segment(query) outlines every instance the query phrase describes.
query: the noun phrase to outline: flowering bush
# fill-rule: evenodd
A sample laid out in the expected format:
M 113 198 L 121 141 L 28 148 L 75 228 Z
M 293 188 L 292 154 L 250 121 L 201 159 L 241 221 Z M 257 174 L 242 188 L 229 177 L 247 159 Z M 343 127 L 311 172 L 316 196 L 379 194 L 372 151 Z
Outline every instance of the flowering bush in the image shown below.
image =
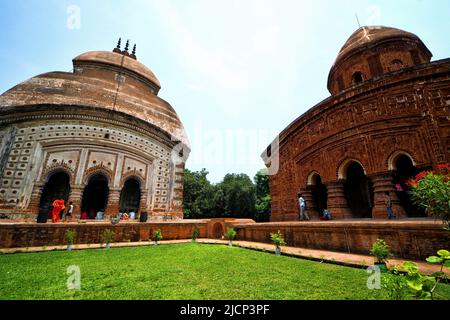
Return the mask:
M 412 200 L 418 205 L 426 209 L 427 214 L 436 218 L 440 218 L 450 229 L 450 164 L 439 164 L 435 169 L 419 173 L 415 178 L 410 180 L 408 184 L 411 188 Z

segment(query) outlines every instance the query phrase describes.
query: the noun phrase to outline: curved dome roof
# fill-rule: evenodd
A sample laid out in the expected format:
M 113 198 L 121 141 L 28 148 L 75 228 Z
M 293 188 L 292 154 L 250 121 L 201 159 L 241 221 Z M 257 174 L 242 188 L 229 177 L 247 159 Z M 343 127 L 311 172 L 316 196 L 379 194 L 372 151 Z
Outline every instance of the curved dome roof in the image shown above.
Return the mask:
M 73 73 L 69 72 L 52 72 L 39 75 L 23 82 L 4 93 L 0 95 L 0 114 L 11 115 L 22 110 L 28 110 L 30 106 L 41 106 L 46 105 L 50 107 L 56 105 L 71 108 L 75 106 L 94 108 L 98 110 L 104 109 L 109 112 L 118 112 L 144 121 L 171 136 L 174 141 L 180 141 L 189 147 L 188 137 L 182 124 L 176 112 L 170 104 L 156 95 L 152 87 L 160 82 L 147 67 L 133 59 L 121 54 L 106 52 L 88 52 L 73 59 L 75 68 Z M 124 80 L 117 76 L 116 67 L 125 69 L 130 72 L 125 73 Z M 140 78 L 145 77 L 145 81 L 137 80 L 133 78 L 136 74 Z M 146 84 L 147 80 L 152 82 L 151 88 Z M 89 66 L 88 70 L 83 66 Z
M 73 59 L 74 65 L 81 62 L 105 64 L 118 67 L 123 68 L 142 76 L 156 85 L 161 88 L 160 82 L 152 71 L 147 67 L 143 64 L 132 58 L 123 54 L 113 52 L 105 51 L 94 51 L 90 52 L 87 52 L 80 55 Z
M 402 39 L 408 39 L 418 43 L 424 47 L 428 52 L 431 57 L 431 53 L 422 42 L 419 37 L 412 33 L 401 30 L 396 28 L 381 26 L 364 26 L 355 31 L 346 42 L 340 51 L 336 60 L 335 64 L 340 60 L 358 51 L 385 41 L 388 41 Z

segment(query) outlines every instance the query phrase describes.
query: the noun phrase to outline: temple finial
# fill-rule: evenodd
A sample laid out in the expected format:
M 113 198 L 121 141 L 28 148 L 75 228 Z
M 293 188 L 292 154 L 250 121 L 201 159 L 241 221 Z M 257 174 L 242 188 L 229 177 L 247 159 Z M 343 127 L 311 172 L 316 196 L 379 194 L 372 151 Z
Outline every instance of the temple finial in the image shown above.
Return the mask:
M 133 47 L 132 54 L 129 56 L 132 58 L 136 60 L 137 60 L 136 53 L 136 45 L 135 43 Z
M 125 47 L 126 48 L 122 51 L 122 55 L 123 54 L 127 56 L 129 56 L 129 51 L 128 53 L 129 47 L 129 40 L 127 40 Z
M 116 48 L 112 51 L 114 52 L 119 53 L 121 53 L 121 38 L 119 38 Z

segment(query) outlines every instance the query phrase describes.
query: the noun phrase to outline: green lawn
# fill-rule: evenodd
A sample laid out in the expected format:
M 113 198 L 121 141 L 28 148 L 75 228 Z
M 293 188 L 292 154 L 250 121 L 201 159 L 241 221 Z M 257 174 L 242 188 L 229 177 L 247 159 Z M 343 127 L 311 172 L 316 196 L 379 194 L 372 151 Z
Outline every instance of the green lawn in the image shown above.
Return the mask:
M 101 249 L 68 252 L 62 251 L 58 252 L 0 255 L 0 299 L 180 299 L 295 299 L 386 299 L 386 294 L 381 290 L 368 290 L 366 284 L 368 275 L 365 270 L 320 263 L 238 248 L 216 245 L 184 244 L 182 245 L 164 245 L 133 248 Z M 81 291 L 67 290 L 67 268 L 72 265 L 78 265 L 81 270 Z M 450 298 L 450 286 L 440 286 L 440 294 Z

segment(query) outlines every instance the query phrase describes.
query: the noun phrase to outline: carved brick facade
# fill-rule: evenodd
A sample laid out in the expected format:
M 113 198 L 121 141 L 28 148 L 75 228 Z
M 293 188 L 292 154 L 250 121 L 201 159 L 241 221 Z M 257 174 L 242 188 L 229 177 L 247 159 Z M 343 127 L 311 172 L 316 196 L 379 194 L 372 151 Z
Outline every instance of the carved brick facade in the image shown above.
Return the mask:
M 43 205 L 43 192 L 51 202 L 52 194 L 45 190 L 57 173 L 67 178 L 69 182 L 67 200 L 75 204 L 75 216 L 80 216 L 80 211 L 90 209 L 86 199 L 87 187 L 95 178 L 107 182 L 104 209 L 107 215 L 119 213 L 124 202 L 123 190 L 126 182 L 133 179 L 138 185 L 140 190 L 132 196 L 137 210 L 147 210 L 154 218 L 171 216 L 182 218 L 182 205 L 184 164 L 189 153 L 189 143 L 182 124 L 173 108 L 166 102 L 157 96 L 160 86 L 159 82 L 149 69 L 126 54 L 115 52 L 90 52 L 73 59 L 74 73 L 54 72 L 40 75 L 22 83 L 0 96 L 0 213 L 12 218 L 35 218 Z M 100 205 L 92 205 L 91 209 L 100 209 Z M 101 196 L 93 194 L 92 198 Z
M 352 181 L 346 177 L 354 167 L 362 169 L 368 187 L 367 208 L 355 206 L 369 212 L 364 217 L 387 218 L 385 201 L 388 193 L 392 201 L 394 211 L 400 217 L 411 216 L 398 199 L 393 177 L 401 168 L 397 168 L 400 157 L 408 158 L 415 168 L 419 169 L 450 161 L 450 59 L 430 62 L 431 54 L 417 36 L 397 29 L 382 27 L 364 27 L 355 32 L 341 51 L 330 73 L 328 86 L 332 96 L 318 104 L 293 122 L 262 155 L 268 167 L 276 164 L 270 179 L 272 199 L 272 221 L 293 221 L 299 219 L 298 193 L 302 194 L 309 206 L 310 215 L 317 220 L 319 216 L 317 198 L 314 189 L 318 180 L 326 189 L 326 204 L 320 208 L 328 208 L 336 219 L 359 218 L 350 194 Z

